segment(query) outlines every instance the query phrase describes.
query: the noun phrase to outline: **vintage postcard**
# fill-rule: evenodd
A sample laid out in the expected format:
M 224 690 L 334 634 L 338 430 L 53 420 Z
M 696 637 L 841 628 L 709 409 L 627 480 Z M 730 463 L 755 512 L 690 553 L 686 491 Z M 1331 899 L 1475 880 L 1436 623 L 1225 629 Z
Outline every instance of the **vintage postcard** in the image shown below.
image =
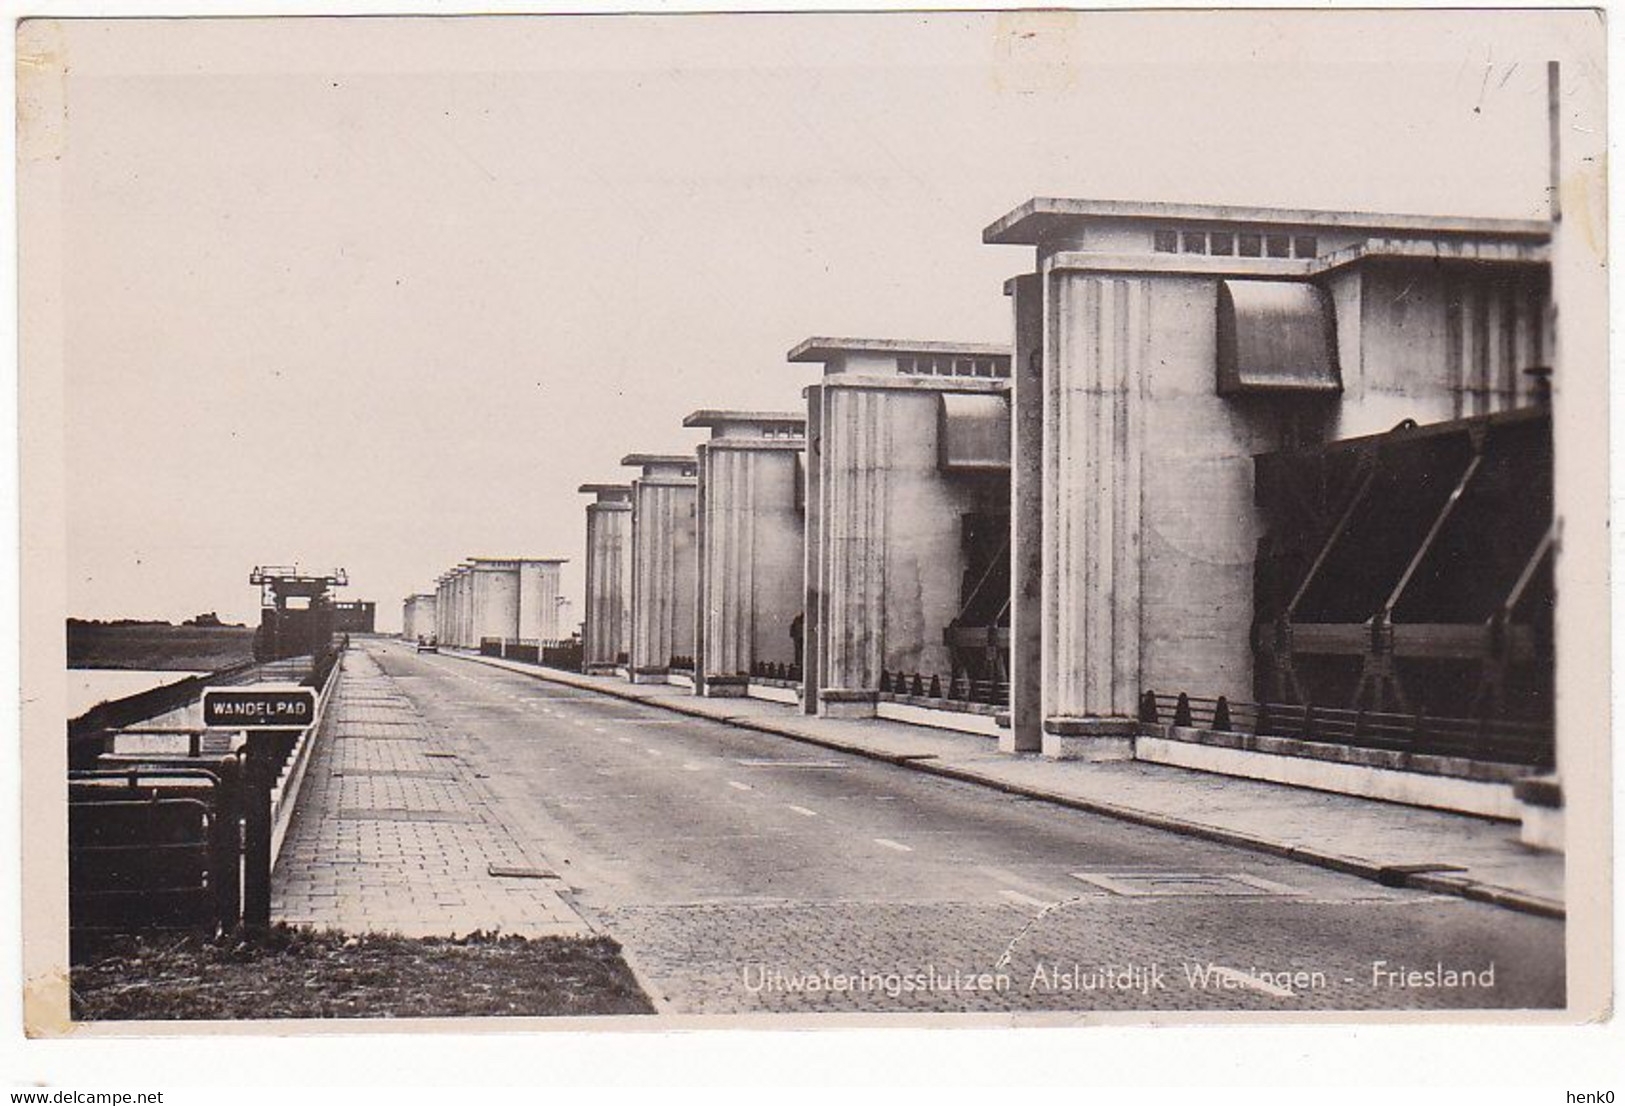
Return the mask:
M 18 25 L 25 995 L 31 1035 L 359 1032 L 388 1020 L 480 1031 L 1399 1021 L 1581 1023 L 1612 1006 L 1604 34 L 1593 11 L 998 11 L 375 18 L 37 18 Z

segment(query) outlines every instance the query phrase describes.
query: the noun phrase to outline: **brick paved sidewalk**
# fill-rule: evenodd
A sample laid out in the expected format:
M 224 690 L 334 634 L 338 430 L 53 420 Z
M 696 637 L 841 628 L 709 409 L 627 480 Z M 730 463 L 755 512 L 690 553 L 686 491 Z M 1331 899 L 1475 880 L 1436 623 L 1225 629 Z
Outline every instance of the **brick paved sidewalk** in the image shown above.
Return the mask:
M 992 738 L 883 720 L 841 720 L 804 717 L 789 706 L 749 699 L 707 699 L 670 685 L 633 685 L 616 677 L 589 677 L 508 661 L 462 654 L 469 659 L 663 708 L 893 762 L 908 767 L 1218 841 L 1228 842 L 1366 877 L 1479 900 L 1539 914 L 1560 916 L 1564 909 L 1564 857 L 1522 845 L 1515 825 L 1469 816 L 1143 762 L 1087 763 L 999 753 Z
M 459 762 L 457 740 L 426 722 L 371 655 L 348 651 L 273 880 L 272 917 L 278 921 L 358 932 L 394 932 L 404 936 L 455 936 L 482 929 L 529 936 L 586 936 L 591 929 L 559 895 L 555 879 L 493 875 L 493 870 L 537 870 L 538 866 L 500 822 L 470 770 Z

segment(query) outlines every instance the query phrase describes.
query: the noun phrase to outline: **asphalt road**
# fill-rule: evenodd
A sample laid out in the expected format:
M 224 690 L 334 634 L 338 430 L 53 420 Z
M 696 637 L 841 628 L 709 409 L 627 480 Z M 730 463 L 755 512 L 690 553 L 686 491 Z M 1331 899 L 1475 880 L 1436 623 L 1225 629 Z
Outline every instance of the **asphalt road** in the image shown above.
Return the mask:
M 617 937 L 669 1010 L 712 1013 L 861 1011 L 1326 1010 L 1553 1007 L 1563 1003 L 1563 924 L 1455 898 L 1397 889 L 1268 856 L 1121 822 L 564 686 L 450 655 L 418 654 L 394 642 L 361 644 L 492 791 L 505 821 L 566 878 L 580 907 Z

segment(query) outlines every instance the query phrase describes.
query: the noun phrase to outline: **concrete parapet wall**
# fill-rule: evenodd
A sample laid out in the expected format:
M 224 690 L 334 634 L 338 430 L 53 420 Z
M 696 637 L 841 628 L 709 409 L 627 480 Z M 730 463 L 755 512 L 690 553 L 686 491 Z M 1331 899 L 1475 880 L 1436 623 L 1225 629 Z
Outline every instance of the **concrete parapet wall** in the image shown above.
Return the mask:
M 1353 762 L 1280 755 L 1197 743 L 1143 734 L 1135 740 L 1134 759 L 1150 762 L 1381 800 L 1515 821 L 1521 816 L 1511 784 L 1395 770 Z
M 995 715 L 954 709 L 944 709 L 940 706 L 923 706 L 916 703 L 883 699 L 876 703 L 874 716 L 878 718 L 996 738 L 1004 732 Z
M 798 705 L 801 700 L 800 689 L 792 685 L 771 684 L 753 680 L 746 686 L 746 694 L 749 698 L 789 705 Z

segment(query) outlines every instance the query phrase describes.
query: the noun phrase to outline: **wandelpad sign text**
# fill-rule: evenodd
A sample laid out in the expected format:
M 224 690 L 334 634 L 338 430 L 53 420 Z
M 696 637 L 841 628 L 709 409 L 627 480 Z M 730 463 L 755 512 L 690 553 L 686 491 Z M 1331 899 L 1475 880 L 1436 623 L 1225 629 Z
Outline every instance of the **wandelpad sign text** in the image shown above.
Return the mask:
M 250 685 L 242 687 L 205 688 L 203 699 L 203 723 L 205 727 L 245 729 L 278 729 L 301 728 L 311 725 L 315 718 L 316 696 L 314 689 L 295 685 Z

